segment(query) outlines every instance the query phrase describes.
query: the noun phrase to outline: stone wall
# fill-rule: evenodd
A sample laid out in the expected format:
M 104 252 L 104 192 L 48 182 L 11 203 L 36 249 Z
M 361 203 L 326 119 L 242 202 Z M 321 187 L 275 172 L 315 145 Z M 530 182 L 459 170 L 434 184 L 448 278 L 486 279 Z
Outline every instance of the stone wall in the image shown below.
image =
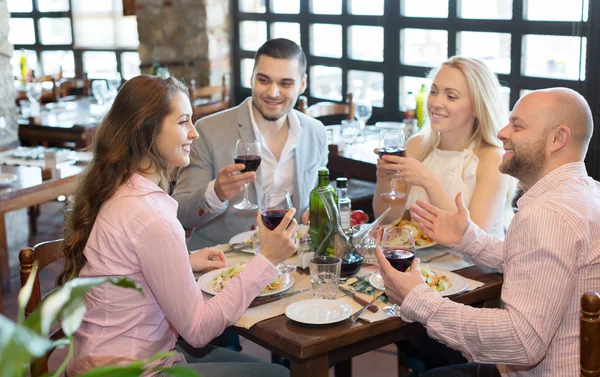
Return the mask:
M 222 74 L 231 74 L 231 29 L 230 0 L 136 0 L 136 13 L 140 43 L 139 50 L 143 73 L 147 73 L 154 60 L 158 61 L 161 66 L 167 66 L 172 76 L 187 80 L 195 79 L 198 86 L 219 84 Z
M 9 28 L 8 23 L 10 16 L 8 9 L 6 0 L 0 0 L 0 117 L 4 117 L 6 121 L 6 129 L 0 129 L 0 149 L 10 144 L 17 142 L 17 109 L 15 103 L 16 90 L 14 84 L 10 59 L 13 54 L 13 48 L 8 39 Z

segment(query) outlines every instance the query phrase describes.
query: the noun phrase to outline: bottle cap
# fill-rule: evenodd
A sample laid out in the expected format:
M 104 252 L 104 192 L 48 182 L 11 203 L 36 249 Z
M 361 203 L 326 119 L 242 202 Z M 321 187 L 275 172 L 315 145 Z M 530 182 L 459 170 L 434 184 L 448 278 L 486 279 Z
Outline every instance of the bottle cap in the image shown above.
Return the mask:
M 343 177 L 340 177 L 336 179 L 336 184 L 337 188 L 347 188 L 348 186 L 348 182 L 347 178 Z
M 321 176 L 327 176 L 329 175 L 329 171 L 328 168 L 324 167 L 320 167 L 322 168 L 319 168 L 318 175 Z

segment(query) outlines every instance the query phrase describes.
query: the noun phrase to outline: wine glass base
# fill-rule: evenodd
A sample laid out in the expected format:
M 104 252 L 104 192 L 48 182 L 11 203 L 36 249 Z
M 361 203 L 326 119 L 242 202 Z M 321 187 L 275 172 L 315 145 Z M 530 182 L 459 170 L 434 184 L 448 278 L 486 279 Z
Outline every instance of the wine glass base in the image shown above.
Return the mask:
M 253 210 L 258 209 L 258 206 L 255 204 L 253 204 L 248 201 L 243 201 L 233 205 L 234 208 L 240 210 Z
M 394 304 L 395 305 L 387 306 L 384 309 L 384 313 L 389 316 L 399 317 L 400 315 L 398 306 Z
M 387 192 L 387 193 L 380 194 L 382 198 L 392 200 L 396 200 L 401 199 L 405 197 L 405 194 L 396 192 Z
M 284 274 L 289 273 L 296 271 L 296 268 L 298 268 L 294 265 L 289 265 L 281 263 L 277 265 L 277 269 L 279 270 L 280 274 Z

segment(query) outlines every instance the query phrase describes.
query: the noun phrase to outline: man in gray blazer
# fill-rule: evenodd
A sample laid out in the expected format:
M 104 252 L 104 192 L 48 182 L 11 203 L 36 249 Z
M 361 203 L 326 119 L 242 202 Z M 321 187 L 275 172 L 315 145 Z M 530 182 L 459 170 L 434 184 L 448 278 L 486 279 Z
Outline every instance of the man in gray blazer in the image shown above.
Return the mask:
M 259 205 L 264 192 L 272 190 L 285 190 L 291 194 L 293 205 L 296 209 L 296 218 L 299 223 L 303 212 L 308 211 L 310 191 L 316 186 L 319 167 L 326 166 L 328 152 L 325 129 L 322 123 L 293 109 L 298 97 L 306 88 L 306 59 L 300 47 L 290 40 L 280 38 L 267 41 L 255 54 L 255 64 L 251 81 L 252 96 L 236 107 L 201 119 L 195 124 L 200 137 L 192 143 L 189 166 L 181 169 L 173 195 L 179 204 L 178 217 L 185 229 L 194 229 L 187 248 L 191 250 L 226 243 L 236 234 L 254 229 L 256 218 L 256 210 L 239 210 L 232 207 L 243 198 L 244 183 L 249 183 L 249 201 Z M 241 173 L 245 165 L 233 163 L 235 146 L 238 139 L 262 141 L 262 164 L 256 172 Z

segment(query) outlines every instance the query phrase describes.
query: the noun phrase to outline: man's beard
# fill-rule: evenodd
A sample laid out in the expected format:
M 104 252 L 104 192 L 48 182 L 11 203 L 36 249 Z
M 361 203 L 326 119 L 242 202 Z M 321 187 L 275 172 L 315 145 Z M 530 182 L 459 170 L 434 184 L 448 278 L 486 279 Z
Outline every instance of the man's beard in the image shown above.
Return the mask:
M 543 143 L 538 143 L 526 147 L 522 152 L 518 153 L 516 149 L 513 149 L 513 156 L 509 161 L 503 162 L 499 165 L 499 169 L 502 173 L 507 174 L 516 178 L 520 181 L 525 183 L 533 181 L 533 182 L 537 181 L 537 178 L 541 172 L 546 161 L 545 154 L 544 156 L 545 149 Z
M 286 115 L 290 111 L 283 111 L 280 115 L 276 116 L 272 116 L 265 114 L 259 102 L 257 101 L 253 98 L 252 100 L 254 106 L 265 120 L 274 122 L 280 119 Z

